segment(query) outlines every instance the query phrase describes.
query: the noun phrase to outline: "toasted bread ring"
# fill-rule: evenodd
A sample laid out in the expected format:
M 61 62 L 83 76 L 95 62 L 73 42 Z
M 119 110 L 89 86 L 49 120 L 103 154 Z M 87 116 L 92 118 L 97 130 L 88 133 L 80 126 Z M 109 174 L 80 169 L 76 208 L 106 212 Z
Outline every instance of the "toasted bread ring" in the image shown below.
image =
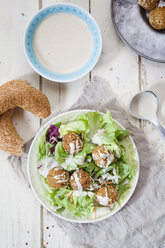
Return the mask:
M 17 107 L 20 107 L 32 113 L 36 116 L 40 118 L 45 118 L 50 115 L 50 105 L 48 99 L 42 92 L 35 88 L 29 85 L 27 81 L 25 80 L 14 80 L 9 82 L 8 82 L 0 86 L 0 115 L 1 115 L 10 109 L 13 109 Z
M 12 116 L 14 112 L 14 108 L 20 107 L 32 113 L 36 116 L 40 118 L 45 118 L 50 115 L 50 105 L 47 97 L 40 91 L 31 86 L 29 86 L 27 80 L 14 80 L 4 84 L 4 85 L 0 86 L 0 149 L 17 156 L 21 156 L 22 152 L 23 141 L 17 132 L 15 127 L 12 122 Z
M 17 132 L 15 127 L 13 124 L 11 119 L 14 112 L 14 109 L 10 109 L 12 110 L 8 110 L 7 112 L 0 116 L 0 149 L 10 153 L 17 156 L 21 156 L 21 149 L 23 145 L 23 139 L 21 139 Z

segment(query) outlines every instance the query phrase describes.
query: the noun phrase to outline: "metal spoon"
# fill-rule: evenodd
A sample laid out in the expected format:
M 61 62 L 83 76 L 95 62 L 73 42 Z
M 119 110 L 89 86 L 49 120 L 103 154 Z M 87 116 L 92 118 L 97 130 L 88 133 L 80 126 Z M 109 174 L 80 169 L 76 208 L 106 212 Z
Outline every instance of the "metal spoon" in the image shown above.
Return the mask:
M 158 109 L 158 99 L 156 95 L 156 94 L 151 91 L 142 91 L 134 96 L 131 100 L 129 108 L 129 111 L 132 116 L 138 119 L 146 120 L 151 122 L 157 127 L 164 137 L 165 139 L 165 129 L 161 124 L 158 119 L 157 115 Z M 138 113 L 137 108 L 138 104 L 142 103 L 142 99 L 146 98 L 144 97 L 150 97 L 150 101 L 152 98 L 153 107 L 154 105 L 153 115 L 151 116 L 147 116 L 147 113 L 145 117 L 143 114 L 143 116 Z M 149 105 L 148 108 L 149 110 Z

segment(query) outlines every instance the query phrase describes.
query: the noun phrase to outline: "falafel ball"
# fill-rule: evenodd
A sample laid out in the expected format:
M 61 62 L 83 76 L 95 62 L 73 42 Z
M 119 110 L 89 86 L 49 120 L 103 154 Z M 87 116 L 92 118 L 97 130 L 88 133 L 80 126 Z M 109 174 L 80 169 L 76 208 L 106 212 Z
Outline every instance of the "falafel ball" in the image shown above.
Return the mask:
M 104 145 L 100 145 L 102 146 L 96 146 L 93 150 L 92 155 L 93 159 L 98 166 L 102 168 L 107 167 L 111 164 L 113 163 L 115 158 L 113 153 L 107 150 L 106 146 Z
M 63 169 L 58 167 L 53 167 L 55 168 L 52 168 L 49 172 L 47 176 L 47 181 L 50 187 L 55 188 L 53 189 L 57 189 L 67 186 L 69 182 L 69 173 Z
M 116 201 L 117 201 L 119 197 L 118 195 L 118 191 L 116 190 L 117 189 L 111 186 L 107 185 L 106 186 L 102 186 L 96 193 L 95 198 L 96 196 L 96 200 L 100 205 L 107 206 L 108 206 L 112 204 Z
M 149 10 L 153 10 L 151 9 L 157 8 L 155 7 L 159 4 L 160 0 L 139 0 L 139 3 L 144 9 Z
M 83 147 L 83 143 L 79 136 L 77 134 L 73 133 L 69 133 L 65 135 L 62 140 L 63 148 L 64 146 L 65 151 L 73 155 L 74 154 L 76 154 L 81 151 Z
M 73 189 L 78 190 L 88 189 L 86 188 L 89 187 L 91 179 L 89 174 L 85 171 L 82 169 L 79 170 L 74 172 L 71 177 L 70 180 L 71 185 Z
M 159 7 L 151 11 L 149 17 L 149 21 L 151 25 L 154 29 L 159 30 L 165 29 L 165 6 L 163 7 Z

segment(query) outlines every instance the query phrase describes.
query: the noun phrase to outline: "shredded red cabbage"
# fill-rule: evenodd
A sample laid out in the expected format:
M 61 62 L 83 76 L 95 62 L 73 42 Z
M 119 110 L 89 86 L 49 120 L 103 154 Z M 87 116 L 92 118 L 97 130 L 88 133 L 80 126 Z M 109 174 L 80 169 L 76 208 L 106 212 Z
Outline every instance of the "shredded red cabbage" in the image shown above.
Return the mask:
M 54 146 L 50 148 L 50 154 L 53 155 L 54 155 L 55 147 L 56 146 Z
M 40 164 L 39 164 L 37 168 L 38 169 L 39 169 L 44 165 Z
M 46 136 L 46 141 L 54 145 L 54 146 L 50 148 L 50 152 L 53 156 L 54 154 L 55 147 L 58 142 L 59 141 L 61 140 L 60 136 L 59 129 L 58 127 L 54 125 L 50 125 L 50 127 Z
M 47 134 L 46 139 L 46 141 L 52 144 L 56 144 L 60 139 L 59 127 L 58 129 L 58 127 L 54 125 L 50 125 L 50 127 Z

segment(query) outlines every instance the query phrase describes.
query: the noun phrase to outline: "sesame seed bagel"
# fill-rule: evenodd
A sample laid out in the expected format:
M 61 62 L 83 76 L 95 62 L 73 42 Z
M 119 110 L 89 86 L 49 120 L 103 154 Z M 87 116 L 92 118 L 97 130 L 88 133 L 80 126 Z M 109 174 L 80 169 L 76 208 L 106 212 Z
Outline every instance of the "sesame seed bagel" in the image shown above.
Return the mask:
M 40 118 L 45 118 L 49 116 L 51 112 L 50 111 L 50 105 L 48 99 L 42 92 L 35 88 L 29 85 L 27 81 L 25 80 L 14 80 L 9 82 L 8 82 L 0 86 L 0 115 L 11 109 L 18 107 L 20 107 L 32 113 L 36 116 Z
M 14 112 L 14 109 L 8 111 L 7 112 L 0 116 L 0 149 L 10 153 L 16 156 L 21 156 L 21 149 L 23 145 L 23 141 L 18 134 L 13 124 L 11 119 Z

